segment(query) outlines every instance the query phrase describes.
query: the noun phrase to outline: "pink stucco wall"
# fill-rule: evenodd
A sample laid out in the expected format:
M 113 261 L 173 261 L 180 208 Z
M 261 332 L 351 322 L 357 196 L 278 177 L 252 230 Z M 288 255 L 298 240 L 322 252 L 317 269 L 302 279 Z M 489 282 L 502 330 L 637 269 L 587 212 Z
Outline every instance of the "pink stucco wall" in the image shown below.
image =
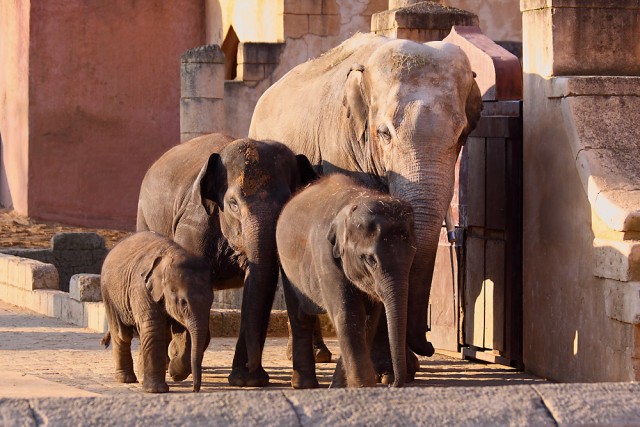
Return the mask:
M 0 205 L 7 208 L 13 207 L 23 212 L 27 211 L 28 131 L 28 68 L 29 18 L 30 2 L 17 0 L 0 1 Z
M 198 0 L 165 1 L 147 0 L 119 0 L 94 2 L 62 0 L 32 2 L 30 15 L 29 76 L 29 109 L 28 214 L 32 217 L 87 226 L 134 228 L 139 185 L 148 166 L 165 151 L 179 141 L 180 57 L 183 51 L 204 43 L 204 1 Z

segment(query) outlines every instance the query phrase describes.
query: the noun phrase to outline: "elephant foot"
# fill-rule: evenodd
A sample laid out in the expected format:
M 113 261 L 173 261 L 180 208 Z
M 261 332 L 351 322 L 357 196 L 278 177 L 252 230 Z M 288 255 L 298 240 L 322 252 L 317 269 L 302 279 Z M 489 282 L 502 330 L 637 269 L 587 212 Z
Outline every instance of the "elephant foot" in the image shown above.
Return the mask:
M 332 354 L 323 342 L 321 345 L 314 345 L 314 352 L 315 362 L 318 363 L 327 363 L 331 362 L 332 356 Z
M 166 382 L 157 382 L 145 381 L 143 384 L 143 391 L 149 393 L 165 393 L 169 391 L 169 387 Z
M 258 367 L 254 372 L 250 372 L 245 368 L 238 368 L 234 367 L 228 378 L 229 385 L 240 387 L 264 387 L 269 385 L 269 376 L 262 367 Z
M 411 382 L 415 380 L 415 375 L 420 369 L 420 363 L 417 356 L 411 351 L 407 351 L 407 369 L 406 382 Z
M 173 381 L 177 381 L 177 382 L 185 380 L 191 373 L 191 365 L 186 366 L 182 364 L 180 359 L 172 359 L 169 363 L 168 372 Z
M 136 375 L 133 373 L 129 373 L 120 371 L 115 373 L 115 379 L 117 382 L 124 383 L 136 383 L 137 381 Z
M 303 375 L 298 372 L 294 370 L 292 374 L 291 384 L 294 389 L 304 389 L 319 388 L 319 384 L 316 375 Z

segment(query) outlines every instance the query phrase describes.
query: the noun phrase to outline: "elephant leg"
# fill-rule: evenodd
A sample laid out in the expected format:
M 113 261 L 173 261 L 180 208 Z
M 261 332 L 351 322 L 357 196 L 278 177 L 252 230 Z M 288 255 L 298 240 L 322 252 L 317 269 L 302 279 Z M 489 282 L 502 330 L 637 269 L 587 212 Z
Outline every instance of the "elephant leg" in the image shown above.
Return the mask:
M 309 315 L 303 312 L 300 308 L 298 299 L 287 278 L 282 274 L 283 287 L 289 320 L 290 328 L 290 339 L 292 346 L 292 352 L 293 370 L 291 384 L 294 389 L 318 388 L 319 384 L 316 376 L 313 343 L 313 337 L 314 325 L 316 324 L 317 316 Z
M 191 364 L 190 360 L 191 348 L 191 342 L 189 333 L 183 326 L 173 320 L 170 327 L 171 331 L 171 340 L 168 347 L 168 354 L 170 360 L 168 368 L 168 372 L 173 381 L 184 381 L 191 373 Z
M 143 365 L 143 391 L 153 393 L 166 393 L 169 389 L 165 379 L 166 365 L 166 320 L 162 315 L 158 314 L 151 318 L 139 323 L 140 347 L 140 352 L 139 356 L 142 360 Z
M 253 277 L 251 280 L 245 281 L 241 311 L 241 319 L 240 334 L 236 346 L 231 374 L 228 378 L 229 385 L 244 387 L 263 387 L 269 385 L 269 376 L 262 366 L 261 361 L 270 315 L 276 289 L 256 289 L 257 286 L 265 285 Z M 255 349 L 251 354 L 249 348 Z M 264 280 L 266 284 L 270 280 Z
M 349 296 L 339 303 L 344 307 L 328 307 L 329 314 L 333 320 L 336 330 L 341 351 L 341 355 L 330 388 L 341 387 L 346 382 L 346 387 L 371 387 L 376 385 L 375 369 L 371 360 L 370 343 L 373 333 L 367 329 L 367 324 L 376 323 L 377 317 L 374 312 L 381 309 L 373 310 L 372 306 L 357 298 L 354 301 L 353 296 Z M 343 380 L 341 370 L 346 376 L 346 381 Z
M 323 339 L 321 326 L 321 322 L 319 316 L 315 316 L 315 322 L 313 332 L 313 345 L 315 361 L 317 363 L 327 363 L 331 362 L 332 354 L 326 345 Z
M 332 354 L 325 344 L 323 339 L 320 320 L 319 316 L 315 316 L 316 318 L 313 333 L 313 344 L 315 363 L 327 363 L 331 362 Z M 288 360 L 292 360 L 292 337 L 290 324 L 288 324 L 289 336 L 286 355 Z
M 134 365 L 131 350 L 131 344 L 133 337 L 133 328 L 125 325 L 120 325 L 115 322 L 109 321 L 109 328 L 111 332 L 112 353 L 114 358 L 115 366 L 115 381 L 123 383 L 133 383 L 137 382 L 137 378 L 134 372 Z
M 386 316 L 383 309 L 380 320 L 376 329 L 372 345 L 372 358 L 375 368 L 378 382 L 387 385 L 392 384 L 394 380 L 392 359 L 389 345 L 388 330 L 386 320 Z M 407 347 L 406 355 L 407 365 L 406 383 L 414 380 L 416 374 L 419 370 L 420 366 L 419 362 L 415 354 Z

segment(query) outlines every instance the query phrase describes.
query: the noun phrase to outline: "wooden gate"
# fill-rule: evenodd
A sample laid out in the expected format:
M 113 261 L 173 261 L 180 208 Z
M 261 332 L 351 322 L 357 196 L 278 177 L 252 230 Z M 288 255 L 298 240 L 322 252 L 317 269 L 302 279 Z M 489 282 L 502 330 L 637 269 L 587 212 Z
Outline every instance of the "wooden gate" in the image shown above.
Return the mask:
M 474 358 L 520 367 L 522 359 L 522 162 L 521 67 L 517 58 L 488 39 L 476 27 L 454 27 L 450 36 L 445 39 L 462 47 L 469 57 L 483 96 L 484 107 L 481 119 L 462 150 L 456 169 L 456 189 L 452 203 L 452 208 L 456 231 L 456 243 L 448 243 L 446 229 L 442 229 L 433 281 L 428 315 L 430 327 L 429 338 L 438 349 L 461 352 L 464 357 Z

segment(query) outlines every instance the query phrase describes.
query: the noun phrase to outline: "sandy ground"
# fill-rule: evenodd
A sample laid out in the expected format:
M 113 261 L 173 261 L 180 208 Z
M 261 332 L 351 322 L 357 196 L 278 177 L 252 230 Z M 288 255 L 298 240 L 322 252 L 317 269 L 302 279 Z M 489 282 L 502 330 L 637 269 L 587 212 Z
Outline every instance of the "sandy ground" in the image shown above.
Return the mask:
M 95 232 L 101 235 L 105 240 L 107 248 L 113 247 L 118 241 L 131 234 L 131 232 L 118 230 L 86 228 L 39 221 L 20 215 L 13 211 L 4 209 L 0 209 L 0 247 L 46 248 L 50 247 L 51 243 L 51 239 L 56 233 L 65 232 Z

